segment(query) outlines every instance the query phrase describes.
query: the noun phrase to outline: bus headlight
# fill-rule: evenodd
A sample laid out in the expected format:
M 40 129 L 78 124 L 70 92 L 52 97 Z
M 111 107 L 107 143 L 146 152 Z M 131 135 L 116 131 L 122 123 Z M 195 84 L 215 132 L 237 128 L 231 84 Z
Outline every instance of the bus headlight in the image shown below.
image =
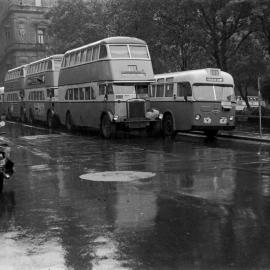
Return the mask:
M 119 117 L 118 115 L 114 115 L 113 118 L 114 121 L 116 121 L 120 118 Z
M 160 113 L 158 118 L 161 120 L 163 119 L 163 115 L 164 114 Z
M 229 120 L 232 121 L 234 120 L 234 116 L 229 116 Z
M 201 115 L 197 114 L 195 116 L 195 120 L 197 120 L 197 121 L 201 119 Z

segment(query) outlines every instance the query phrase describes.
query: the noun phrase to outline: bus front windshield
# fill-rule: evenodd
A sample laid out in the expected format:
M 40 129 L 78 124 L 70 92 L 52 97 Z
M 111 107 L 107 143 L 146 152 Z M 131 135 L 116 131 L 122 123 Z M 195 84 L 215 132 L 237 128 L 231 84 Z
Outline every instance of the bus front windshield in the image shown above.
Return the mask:
M 195 84 L 197 85 L 193 85 L 193 96 L 195 100 L 212 101 L 235 101 L 235 97 L 234 90 L 232 85 L 215 85 Z
M 113 84 L 112 86 L 113 94 L 136 94 L 135 87 L 135 85 L 133 84 Z

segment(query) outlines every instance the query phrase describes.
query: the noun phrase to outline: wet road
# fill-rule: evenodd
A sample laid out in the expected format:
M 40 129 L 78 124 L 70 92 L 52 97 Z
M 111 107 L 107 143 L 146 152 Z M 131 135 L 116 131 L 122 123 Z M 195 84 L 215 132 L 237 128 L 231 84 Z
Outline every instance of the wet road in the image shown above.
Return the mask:
M 0 270 L 27 269 L 107 270 L 182 269 L 270 269 L 270 158 L 269 153 L 270 145 L 244 142 L 220 140 L 208 142 L 201 138 L 179 138 L 174 142 L 169 140 L 142 138 L 124 138 L 106 142 L 97 136 L 83 136 L 67 134 L 51 134 L 47 131 L 13 124 L 9 124 L 4 129 L 12 147 L 12 155 L 16 165 L 16 172 L 12 180 L 6 183 L 4 192 L 0 197 Z

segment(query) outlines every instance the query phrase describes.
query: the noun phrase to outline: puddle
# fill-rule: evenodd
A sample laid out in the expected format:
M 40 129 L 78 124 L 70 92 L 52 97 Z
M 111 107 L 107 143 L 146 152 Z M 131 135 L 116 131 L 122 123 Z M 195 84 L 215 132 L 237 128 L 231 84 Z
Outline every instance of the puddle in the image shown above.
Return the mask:
M 111 182 L 129 182 L 141 179 L 145 179 L 150 178 L 155 176 L 155 173 L 149 172 L 129 171 L 104 171 L 106 172 L 101 172 L 89 173 L 81 175 L 80 178 L 84 180 L 96 181 Z

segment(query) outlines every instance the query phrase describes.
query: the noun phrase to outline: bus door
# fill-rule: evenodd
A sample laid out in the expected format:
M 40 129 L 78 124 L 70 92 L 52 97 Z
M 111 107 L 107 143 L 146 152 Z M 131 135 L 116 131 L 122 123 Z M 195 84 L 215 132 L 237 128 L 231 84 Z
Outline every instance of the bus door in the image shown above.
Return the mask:
M 174 97 L 175 100 L 174 105 L 173 111 L 175 112 L 175 125 L 177 130 L 187 130 L 191 129 L 192 124 L 193 120 L 193 110 L 192 91 L 190 83 L 191 82 L 177 82 L 176 87 L 177 89 L 176 94 Z

